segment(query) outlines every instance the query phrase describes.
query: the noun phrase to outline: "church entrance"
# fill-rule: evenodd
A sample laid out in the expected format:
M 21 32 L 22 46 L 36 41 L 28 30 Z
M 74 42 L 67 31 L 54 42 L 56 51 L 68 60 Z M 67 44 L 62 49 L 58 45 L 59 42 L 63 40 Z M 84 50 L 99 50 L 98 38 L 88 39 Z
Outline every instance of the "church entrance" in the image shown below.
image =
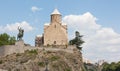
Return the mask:
M 54 41 L 54 46 L 56 43 L 56 41 Z

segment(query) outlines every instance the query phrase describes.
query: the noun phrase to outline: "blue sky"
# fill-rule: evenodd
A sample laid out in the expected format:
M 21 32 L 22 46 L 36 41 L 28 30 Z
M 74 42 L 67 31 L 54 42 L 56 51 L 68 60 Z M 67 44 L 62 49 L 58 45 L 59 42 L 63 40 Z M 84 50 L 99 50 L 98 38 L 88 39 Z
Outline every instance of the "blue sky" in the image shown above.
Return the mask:
M 87 43 L 83 45 L 83 53 L 84 57 L 89 59 L 92 61 L 101 60 L 99 59 L 104 59 L 107 61 L 116 61 L 120 60 L 120 57 L 116 58 L 113 58 L 109 59 L 109 57 L 114 56 L 120 56 L 119 54 L 120 51 L 116 51 L 120 49 L 120 41 L 119 43 L 120 35 L 120 13 L 120 1 L 118 0 L 91 0 L 73 0 L 75 1 L 69 0 L 1 0 L 0 3 L 0 33 L 6 32 L 12 35 L 16 36 L 18 32 L 17 29 L 17 25 L 22 26 L 25 30 L 24 41 L 29 44 L 34 45 L 34 39 L 36 35 L 44 33 L 43 32 L 43 28 L 45 23 L 50 22 L 50 15 L 55 8 L 56 8 L 60 11 L 61 15 L 62 13 L 63 21 L 67 23 L 68 27 L 69 38 L 72 38 L 74 35 L 74 31 L 76 30 L 80 31 L 81 34 L 85 36 L 84 39 L 86 42 Z M 100 43 L 106 41 L 110 42 L 108 43 Z M 74 22 L 73 18 L 77 18 L 76 19 Z M 96 41 L 99 41 L 100 39 L 100 42 L 96 43 Z M 100 47 L 96 46 L 99 45 Z M 104 55 L 105 53 L 106 55 L 106 56 Z M 82 18 L 83 20 L 80 19 Z M 113 50 L 115 51 L 110 51 Z M 100 54 L 102 53 L 103 55 Z

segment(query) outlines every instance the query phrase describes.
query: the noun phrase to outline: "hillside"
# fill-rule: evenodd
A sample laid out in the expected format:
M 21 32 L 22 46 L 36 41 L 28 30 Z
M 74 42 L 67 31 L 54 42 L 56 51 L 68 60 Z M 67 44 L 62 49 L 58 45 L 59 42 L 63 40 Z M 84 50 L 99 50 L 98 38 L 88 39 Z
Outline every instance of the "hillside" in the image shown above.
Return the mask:
M 2 69 L 8 71 L 45 71 L 46 67 L 48 67 L 46 68 L 50 71 L 83 71 L 82 68 L 83 68 L 82 61 L 82 56 L 80 52 L 76 49 L 73 50 L 73 53 L 64 51 L 62 50 L 64 49 L 60 50 L 54 51 L 43 49 L 36 49 L 34 50 L 27 50 L 23 53 L 16 53 L 8 55 L 4 57 L 1 57 L 0 60 L 0 69 Z

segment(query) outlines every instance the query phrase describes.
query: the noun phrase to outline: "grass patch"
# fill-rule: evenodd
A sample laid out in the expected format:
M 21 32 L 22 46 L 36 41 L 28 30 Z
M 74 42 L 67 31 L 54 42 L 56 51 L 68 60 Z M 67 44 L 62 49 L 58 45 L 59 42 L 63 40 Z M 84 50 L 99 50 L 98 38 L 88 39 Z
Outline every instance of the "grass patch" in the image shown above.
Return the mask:
M 38 65 L 41 67 L 45 67 L 45 63 L 43 62 L 38 62 Z
M 27 50 L 26 52 L 30 53 L 28 54 L 33 54 L 37 55 L 38 54 L 37 50 L 29 50 L 31 51 Z
M 52 66 L 52 67 L 57 68 L 59 66 L 55 64 L 53 65 Z
M 66 68 L 65 71 L 73 71 L 69 68 Z
M 46 53 L 53 53 L 50 51 L 46 51 Z
M 58 56 L 53 56 L 49 59 L 52 61 L 55 61 L 61 58 Z

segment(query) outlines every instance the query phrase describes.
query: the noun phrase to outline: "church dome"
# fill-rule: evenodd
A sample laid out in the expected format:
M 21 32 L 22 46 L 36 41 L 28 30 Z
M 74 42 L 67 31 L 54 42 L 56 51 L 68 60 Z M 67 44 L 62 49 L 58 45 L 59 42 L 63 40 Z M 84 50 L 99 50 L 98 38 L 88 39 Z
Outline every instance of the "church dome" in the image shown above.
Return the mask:
M 51 13 L 54 14 L 60 14 L 60 13 L 57 9 L 53 9 L 55 10 Z

